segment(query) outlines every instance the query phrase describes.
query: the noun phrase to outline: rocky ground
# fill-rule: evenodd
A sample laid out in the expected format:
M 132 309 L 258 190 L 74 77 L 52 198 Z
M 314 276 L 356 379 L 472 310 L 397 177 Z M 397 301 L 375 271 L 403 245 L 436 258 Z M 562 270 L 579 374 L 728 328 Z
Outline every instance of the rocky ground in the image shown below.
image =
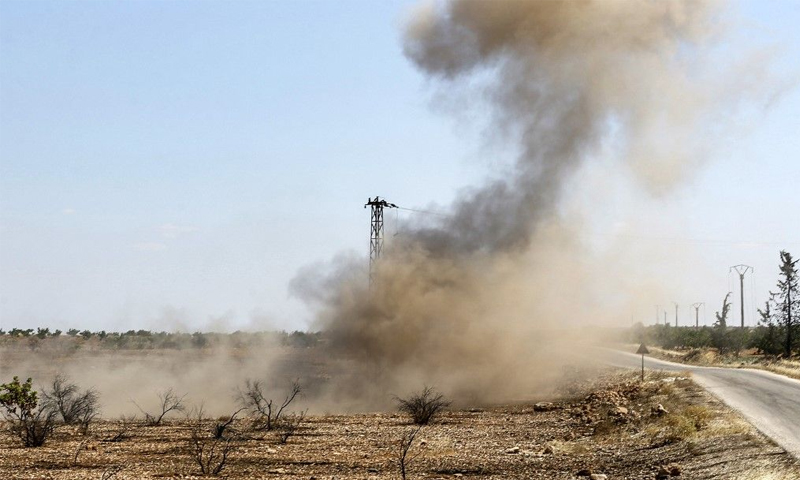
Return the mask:
M 549 403 L 519 404 L 446 411 L 432 424 L 421 428 L 410 447 L 407 478 L 423 478 L 628 479 L 711 479 L 762 480 L 800 478 L 799 464 L 687 378 L 650 374 L 642 384 L 635 373 L 608 371 L 590 381 L 569 386 L 561 399 Z M 196 449 L 203 446 L 203 458 L 211 469 L 219 465 L 219 455 L 227 445 L 229 452 L 219 477 L 235 479 L 285 478 L 300 479 L 345 479 L 400 478 L 398 458 L 400 438 L 415 429 L 404 415 L 395 413 L 308 416 L 283 444 L 277 432 L 252 432 L 245 419 L 235 421 L 222 440 L 213 440 L 211 430 L 218 419 L 199 423 L 193 418 L 173 418 L 161 426 L 109 420 L 96 422 L 85 437 L 70 427 L 61 427 L 44 447 L 23 449 L 9 433 L 0 435 L 0 479 L 112 479 L 194 478 L 202 476 Z

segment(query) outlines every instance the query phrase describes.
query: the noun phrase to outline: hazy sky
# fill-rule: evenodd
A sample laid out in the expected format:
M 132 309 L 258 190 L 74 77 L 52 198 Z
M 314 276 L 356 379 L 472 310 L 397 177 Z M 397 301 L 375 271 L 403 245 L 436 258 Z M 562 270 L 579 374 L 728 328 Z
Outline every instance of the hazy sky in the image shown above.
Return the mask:
M 0 1 L 0 328 L 178 329 L 308 328 L 314 313 L 289 294 L 288 285 L 298 270 L 347 252 L 367 256 L 369 217 L 363 205 L 368 196 L 381 195 L 402 206 L 443 211 L 460 189 L 476 183 L 513 152 L 486 141 L 484 117 L 480 108 L 451 114 L 458 106 L 432 103 L 435 86 L 424 79 L 402 55 L 401 26 L 414 2 L 392 1 L 177 2 L 17 1 Z M 745 48 L 755 48 L 770 57 L 777 84 L 773 101 L 738 110 L 732 129 L 693 180 L 661 197 L 648 197 L 626 183 L 624 175 L 602 174 L 603 164 L 580 171 L 564 210 L 592 208 L 586 242 L 599 250 L 620 239 L 644 246 L 652 255 L 642 259 L 671 294 L 642 299 L 642 307 L 620 313 L 620 322 L 653 321 L 656 305 L 681 304 L 682 319 L 692 302 L 707 301 L 709 323 L 732 282 L 727 267 L 744 262 L 756 268 L 746 285 L 748 316 L 776 282 L 779 249 L 800 254 L 800 43 L 800 1 L 751 1 L 731 4 L 728 21 L 735 36 L 718 51 L 734 60 Z M 387 236 L 397 233 L 395 222 L 417 214 L 402 210 L 387 215 Z M 676 250 L 689 251 L 678 263 L 670 262 Z

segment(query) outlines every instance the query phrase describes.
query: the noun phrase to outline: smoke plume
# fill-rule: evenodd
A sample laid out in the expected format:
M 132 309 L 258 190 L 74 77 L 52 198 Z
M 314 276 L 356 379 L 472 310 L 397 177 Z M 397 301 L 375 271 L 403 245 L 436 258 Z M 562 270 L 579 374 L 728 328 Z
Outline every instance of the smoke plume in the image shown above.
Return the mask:
M 706 70 L 709 47 L 719 36 L 719 18 L 712 4 L 698 1 L 507 1 L 460 0 L 420 6 L 409 20 L 404 33 L 404 52 L 410 61 L 449 96 L 456 91 L 461 103 L 487 105 L 491 114 L 490 135 L 516 144 L 517 158 L 506 175 L 470 189 L 454 202 L 446 218 L 404 226 L 404 234 L 389 245 L 378 267 L 377 281 L 370 292 L 361 274 L 356 281 L 353 271 L 364 272 L 361 264 L 347 263 L 328 275 L 307 276 L 294 282 L 298 290 L 312 291 L 322 303 L 320 323 L 332 335 L 333 347 L 371 369 L 364 382 L 394 393 L 430 382 L 452 394 L 492 401 L 526 394 L 559 374 L 564 358 L 548 348 L 554 337 L 546 332 L 581 317 L 597 319 L 601 298 L 642 292 L 654 287 L 635 275 L 598 275 L 604 259 L 592 258 L 581 243 L 581 218 L 564 218 L 558 207 L 569 194 L 565 190 L 575 173 L 611 146 L 614 155 L 646 192 L 661 196 L 698 168 L 722 110 L 714 95 L 714 73 Z M 620 269 L 627 268 L 617 248 L 607 253 Z

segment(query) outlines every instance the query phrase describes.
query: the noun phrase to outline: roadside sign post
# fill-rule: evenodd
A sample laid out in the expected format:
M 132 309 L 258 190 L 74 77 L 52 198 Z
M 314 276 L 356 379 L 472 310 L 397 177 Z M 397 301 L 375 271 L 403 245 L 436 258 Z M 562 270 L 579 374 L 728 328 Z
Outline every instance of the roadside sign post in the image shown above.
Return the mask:
M 642 343 L 639 347 L 636 353 L 641 355 L 641 380 L 643 383 L 644 379 L 644 355 L 650 353 L 644 343 Z

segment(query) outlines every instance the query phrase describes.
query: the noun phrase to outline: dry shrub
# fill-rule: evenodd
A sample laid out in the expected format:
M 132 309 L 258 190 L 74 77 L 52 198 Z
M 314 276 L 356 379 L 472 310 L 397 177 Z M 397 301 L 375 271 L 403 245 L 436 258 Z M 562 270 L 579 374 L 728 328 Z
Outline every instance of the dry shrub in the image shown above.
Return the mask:
M 665 416 L 664 420 L 664 429 L 662 432 L 664 439 L 671 443 L 686 440 L 697 432 L 694 419 L 683 414 L 673 414 Z
M 417 428 L 405 431 L 397 443 L 393 457 L 399 471 L 402 480 L 406 480 L 409 467 L 419 456 L 422 452 L 418 450 L 415 452 L 411 452 L 414 447 L 416 438 L 423 426 L 418 426 Z
M 230 432 L 238 414 L 242 412 L 246 408 L 242 407 L 230 415 L 226 416 L 219 417 L 216 422 L 213 429 L 213 435 L 215 439 L 219 439 L 223 438 L 226 434 L 226 432 L 230 433 Z
M 398 410 L 411 416 L 414 423 L 418 425 L 426 425 L 442 410 L 452 403 L 445 399 L 444 395 L 435 391 L 435 389 L 425 386 L 422 391 L 413 393 L 408 399 L 395 398 L 398 404 Z
M 714 416 L 713 412 L 708 407 L 700 405 L 693 405 L 685 408 L 682 414 L 692 420 L 697 431 L 706 428 L 709 422 Z
M 103 442 L 121 442 L 131 436 L 130 433 L 132 429 L 136 426 L 138 421 L 135 415 L 129 416 L 124 415 L 119 417 L 116 426 L 108 436 L 102 439 Z
M 81 392 L 76 384 L 71 382 L 67 376 L 58 374 L 53 381 L 50 389 L 43 392 L 44 401 L 52 406 L 61 416 L 65 424 L 79 426 L 82 433 L 87 434 L 90 424 L 99 413 L 99 394 L 92 388 Z
M 280 422 L 278 428 L 278 439 L 281 444 L 286 444 L 291 436 L 292 436 L 296 433 L 304 419 L 305 419 L 306 411 L 286 415 Z
M 164 418 L 171 412 L 181 412 L 185 411 L 185 405 L 183 404 L 186 394 L 182 395 L 176 394 L 172 388 L 170 388 L 158 394 L 159 402 L 160 412 L 151 414 L 145 411 L 137 404 L 133 402 L 137 407 L 145 416 L 145 423 L 149 426 L 160 426 Z
M 236 434 L 231 428 L 222 429 L 229 434 L 217 436 L 219 424 L 211 422 L 205 418 L 202 404 L 197 410 L 191 429 L 190 446 L 193 457 L 200 468 L 202 475 L 218 475 L 225 467 L 233 451 Z
M 298 380 L 293 382 L 287 395 L 282 403 L 278 404 L 267 398 L 264 392 L 263 384 L 259 381 L 253 381 L 246 379 L 244 389 L 239 389 L 239 400 L 243 407 L 250 412 L 253 418 L 252 428 L 256 431 L 270 431 L 280 426 L 282 416 L 290 404 L 300 395 L 302 390 Z

